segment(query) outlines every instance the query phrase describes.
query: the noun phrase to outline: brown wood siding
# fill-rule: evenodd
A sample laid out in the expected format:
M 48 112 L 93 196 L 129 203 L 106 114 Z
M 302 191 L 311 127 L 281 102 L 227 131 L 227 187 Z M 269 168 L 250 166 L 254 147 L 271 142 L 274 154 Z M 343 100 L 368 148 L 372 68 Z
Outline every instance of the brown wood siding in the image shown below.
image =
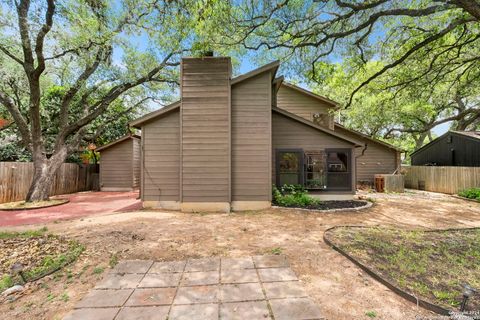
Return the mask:
M 133 188 L 132 169 L 132 154 L 133 150 L 132 139 L 128 139 L 100 152 L 101 157 L 100 162 L 100 186 L 106 188 Z
M 230 80 L 231 66 L 229 58 L 187 58 L 182 60 L 181 73 L 181 93 L 182 97 L 181 114 L 181 161 L 182 165 L 181 180 L 181 197 L 183 202 L 230 202 Z
M 314 151 L 323 150 L 329 148 L 351 148 L 354 155 L 354 148 L 350 143 L 320 131 L 280 114 L 273 112 L 272 117 L 272 156 L 273 162 L 271 183 L 275 183 L 276 179 L 276 174 L 275 169 L 276 165 L 275 154 L 277 149 L 303 149 L 303 151 Z M 355 169 L 352 165 L 352 176 L 355 177 Z M 352 159 L 352 164 L 354 163 Z
M 160 118 L 151 121 L 145 124 L 142 128 L 143 151 L 142 149 L 143 167 L 142 184 L 143 186 L 142 195 L 144 201 L 179 201 L 180 155 L 180 130 L 179 128 L 180 118 L 178 110 L 166 114 Z
M 328 114 L 328 112 L 331 108 L 331 106 L 325 103 L 323 103 L 319 100 L 307 95 L 297 91 L 297 90 L 284 86 L 280 86 L 277 95 L 277 107 L 285 110 L 297 115 L 310 121 L 313 121 L 313 114 L 316 113 Z M 329 114 L 329 121 L 328 128 L 333 130 L 334 122 L 333 116 Z
M 375 174 L 392 174 L 397 169 L 399 153 L 395 150 L 374 142 L 348 130 L 338 127 L 335 127 L 335 131 L 353 139 L 357 140 L 363 144 L 367 143 L 368 146 L 363 155 L 356 160 L 357 165 L 357 182 L 373 182 Z M 362 153 L 363 147 L 358 147 L 356 150 L 356 156 L 360 156 Z
M 140 163 L 141 159 L 141 145 L 140 147 L 141 142 L 140 139 L 132 138 L 133 144 L 133 153 L 132 157 L 133 161 L 132 163 L 133 173 L 133 188 L 139 188 L 140 184 L 140 173 L 141 167 Z
M 266 72 L 232 86 L 232 201 L 271 201 L 271 183 L 270 179 L 271 151 L 271 137 L 270 133 L 271 127 L 271 72 Z

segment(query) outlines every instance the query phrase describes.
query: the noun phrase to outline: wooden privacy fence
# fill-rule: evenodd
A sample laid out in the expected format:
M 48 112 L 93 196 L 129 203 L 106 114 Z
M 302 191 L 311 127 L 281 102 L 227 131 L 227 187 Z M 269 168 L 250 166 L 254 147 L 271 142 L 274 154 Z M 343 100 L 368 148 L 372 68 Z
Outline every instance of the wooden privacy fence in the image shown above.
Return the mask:
M 98 165 L 80 165 L 72 163 L 64 163 L 56 174 L 50 191 L 50 195 L 57 195 L 98 189 Z M 33 163 L 27 162 L 0 162 L 0 203 L 24 200 L 33 178 L 33 174 L 34 170 Z
M 402 166 L 402 170 L 406 172 L 405 177 L 405 187 L 415 189 L 437 192 L 451 194 L 456 194 L 460 191 L 469 188 L 476 187 L 480 187 L 480 167 L 459 167 L 447 166 L 443 167 L 439 166 Z

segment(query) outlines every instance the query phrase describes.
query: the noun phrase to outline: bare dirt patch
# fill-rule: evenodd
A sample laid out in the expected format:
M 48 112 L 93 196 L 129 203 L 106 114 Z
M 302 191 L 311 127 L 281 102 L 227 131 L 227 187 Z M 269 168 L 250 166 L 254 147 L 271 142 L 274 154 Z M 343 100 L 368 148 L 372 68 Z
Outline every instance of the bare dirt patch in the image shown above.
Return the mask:
M 439 231 L 405 230 L 375 227 L 340 227 L 328 231 L 325 235 L 330 242 L 363 264 L 389 282 L 412 295 L 450 310 L 457 310 L 463 299 L 463 293 L 465 283 L 475 288 L 480 288 L 480 229 L 449 230 Z M 480 295 L 474 295 L 468 303 L 467 310 L 475 311 L 480 310 Z
M 367 194 L 367 198 L 375 198 L 376 205 L 366 210 L 336 213 L 312 214 L 307 211 L 280 209 L 229 214 L 186 214 L 175 212 L 143 211 L 104 215 L 47 224 L 48 231 L 78 241 L 85 245 L 86 249 L 75 263 L 46 278 L 27 295 L 13 302 L 0 305 L 0 313 L 7 318 L 24 319 L 61 319 L 98 282 L 116 261 L 124 259 L 143 259 L 165 261 L 217 256 L 242 257 L 263 254 L 280 253 L 287 256 L 293 270 L 302 282 L 308 294 L 319 305 L 324 316 L 328 319 L 370 319 L 370 315 L 375 314 L 377 319 L 399 320 L 414 319 L 418 315 L 431 315 L 431 313 L 403 299 L 375 281 L 344 257 L 324 243 L 323 234 L 326 229 L 338 225 L 380 225 L 401 228 L 434 228 L 480 226 L 480 204 L 472 203 L 446 196 L 423 193 L 409 193 L 401 195 L 385 195 Z M 8 229 L 20 230 L 16 227 Z

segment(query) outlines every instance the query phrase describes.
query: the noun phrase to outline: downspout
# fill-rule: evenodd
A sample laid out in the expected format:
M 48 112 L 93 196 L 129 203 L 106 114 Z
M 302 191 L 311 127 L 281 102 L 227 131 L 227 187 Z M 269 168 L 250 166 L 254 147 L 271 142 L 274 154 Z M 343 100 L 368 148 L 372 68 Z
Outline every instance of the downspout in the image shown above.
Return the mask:
M 360 155 L 355 156 L 355 173 L 356 177 L 355 185 L 357 185 L 358 177 L 357 179 L 358 173 L 358 161 L 357 163 L 358 158 L 363 157 L 365 153 L 368 148 L 368 144 L 366 143 L 365 143 L 361 153 Z

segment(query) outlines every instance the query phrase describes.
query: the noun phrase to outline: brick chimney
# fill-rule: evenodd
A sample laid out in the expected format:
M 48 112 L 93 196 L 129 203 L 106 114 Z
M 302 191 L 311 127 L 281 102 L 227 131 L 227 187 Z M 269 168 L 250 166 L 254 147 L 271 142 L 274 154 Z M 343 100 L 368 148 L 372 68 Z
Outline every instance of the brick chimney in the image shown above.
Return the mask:
M 231 196 L 231 137 L 230 111 L 231 105 L 230 97 L 231 93 L 231 60 L 227 57 L 219 57 L 208 56 L 199 58 L 182 58 L 181 69 L 181 177 L 180 187 L 181 193 L 182 211 L 229 211 Z

